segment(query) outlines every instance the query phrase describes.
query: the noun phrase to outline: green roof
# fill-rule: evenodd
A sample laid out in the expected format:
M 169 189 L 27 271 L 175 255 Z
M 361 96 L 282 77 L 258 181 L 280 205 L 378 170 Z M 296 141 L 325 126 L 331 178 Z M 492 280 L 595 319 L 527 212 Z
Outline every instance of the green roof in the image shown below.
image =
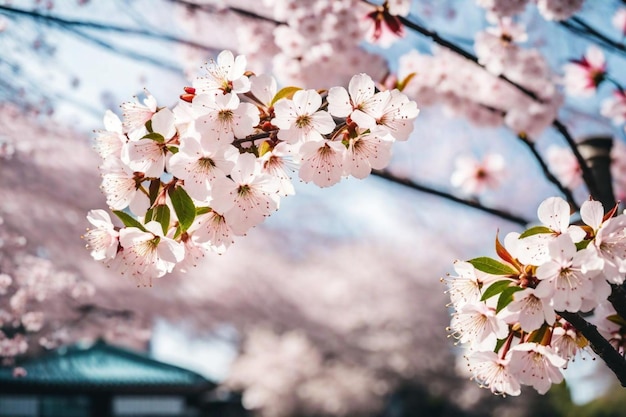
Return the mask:
M 197 373 L 172 365 L 154 360 L 145 354 L 110 345 L 101 341 L 87 347 L 77 345 L 59 349 L 46 355 L 17 364 L 27 371 L 26 377 L 13 377 L 13 367 L 0 367 L 0 386 L 16 391 L 42 390 L 82 392 L 97 391 L 156 393 L 201 392 L 214 388 L 215 384 Z

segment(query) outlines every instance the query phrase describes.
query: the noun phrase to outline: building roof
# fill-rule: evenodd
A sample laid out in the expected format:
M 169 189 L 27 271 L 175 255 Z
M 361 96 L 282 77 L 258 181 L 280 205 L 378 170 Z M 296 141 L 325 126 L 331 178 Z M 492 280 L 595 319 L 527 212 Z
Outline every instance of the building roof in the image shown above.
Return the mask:
M 128 394 L 137 393 L 200 393 L 214 388 L 216 384 L 196 373 L 179 367 L 154 360 L 145 354 L 114 346 L 99 341 L 88 347 L 77 345 L 59 349 L 46 355 L 17 364 L 26 370 L 26 375 L 22 377 L 13 377 L 13 367 L 0 367 L 0 386 L 5 390 L 24 392 L 35 391 L 84 393 L 96 391 L 119 392 Z

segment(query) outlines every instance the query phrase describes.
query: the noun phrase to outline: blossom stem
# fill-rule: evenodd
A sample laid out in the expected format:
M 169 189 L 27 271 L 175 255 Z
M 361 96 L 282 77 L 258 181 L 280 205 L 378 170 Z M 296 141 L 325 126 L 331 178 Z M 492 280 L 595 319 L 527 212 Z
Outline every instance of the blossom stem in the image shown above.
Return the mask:
M 592 349 L 606 364 L 616 376 L 623 387 L 626 387 L 626 359 L 615 350 L 611 345 L 598 331 L 596 326 L 588 322 L 581 316 L 577 313 L 567 312 L 556 312 L 563 318 L 571 324 L 582 333 L 589 342 Z

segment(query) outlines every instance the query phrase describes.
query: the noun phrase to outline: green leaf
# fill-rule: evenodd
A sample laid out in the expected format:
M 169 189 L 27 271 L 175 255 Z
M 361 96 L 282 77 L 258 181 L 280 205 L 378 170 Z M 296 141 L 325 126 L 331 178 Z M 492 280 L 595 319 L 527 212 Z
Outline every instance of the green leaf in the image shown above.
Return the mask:
M 283 98 L 287 98 L 291 99 L 295 93 L 296 91 L 301 90 L 301 88 L 292 86 L 288 86 L 283 88 L 279 91 L 277 93 L 274 97 L 270 103 L 270 106 L 272 106 L 279 100 Z
M 167 146 L 168 151 L 172 153 L 173 154 L 175 154 L 179 152 L 179 148 L 176 146 Z
M 417 73 L 413 72 L 409 74 L 408 74 L 404 79 L 397 84 L 397 87 L 399 91 L 403 91 L 404 89 L 407 85 L 416 75 L 416 74 Z
M 150 182 L 149 191 L 149 197 L 150 205 L 153 206 L 158 196 L 160 189 L 161 183 L 160 179 L 155 179 Z
M 513 301 L 513 293 L 523 290 L 523 287 L 514 286 L 505 288 L 500 295 L 497 305 L 496 309 L 496 313 L 500 311 L 508 305 Z
M 481 302 L 482 301 L 486 300 L 504 291 L 508 287 L 513 283 L 509 280 L 499 280 L 490 285 L 484 292 L 481 298 Z
M 196 215 L 196 209 L 192 199 L 182 187 L 169 188 L 169 194 L 177 217 L 181 226 L 181 232 L 185 232 L 191 225 Z
M 152 121 L 151 119 L 149 120 L 145 123 L 145 126 L 148 132 L 152 133 L 153 132 L 152 125 Z
M 153 220 L 154 211 L 154 207 L 153 209 L 152 207 L 148 209 L 144 217 L 144 220 L 146 223 L 152 220 Z
M 164 235 L 166 235 L 169 228 L 170 220 L 170 208 L 166 205 L 159 205 L 155 207 L 153 216 L 152 220 L 159 222 L 161 225 Z
M 581 241 L 576 243 L 575 245 L 577 249 L 577 251 L 585 249 L 589 244 L 592 241 L 590 240 L 583 240 Z
M 531 332 L 528 338 L 528 342 L 537 343 L 541 343 L 546 334 L 546 333 L 548 329 L 548 326 L 545 322 L 540 328 Z
M 142 137 L 142 139 L 150 139 L 160 143 L 163 143 L 165 140 L 163 136 L 159 133 L 153 132 L 151 132 Z
M 513 268 L 494 259 L 487 257 L 480 257 L 467 261 L 471 264 L 478 270 L 489 274 L 496 275 L 516 275 L 518 274 Z
M 122 222 L 126 227 L 135 227 L 145 232 L 147 232 L 143 224 L 142 224 L 136 219 L 130 215 L 122 211 L 118 211 L 114 210 L 113 212 Z
M 522 239 L 533 235 L 540 234 L 553 233 L 553 232 L 550 228 L 543 226 L 536 226 L 529 229 L 528 229 L 522 233 L 519 237 L 519 239 Z
M 213 210 L 212 209 L 211 207 L 197 207 L 196 210 L 196 216 L 209 213 Z
M 626 327 L 626 320 L 620 316 L 616 314 L 609 316 L 606 319 L 622 327 Z
M 506 342 L 507 338 L 502 338 L 504 339 L 498 339 L 494 351 L 496 353 L 499 351 L 504 344 Z

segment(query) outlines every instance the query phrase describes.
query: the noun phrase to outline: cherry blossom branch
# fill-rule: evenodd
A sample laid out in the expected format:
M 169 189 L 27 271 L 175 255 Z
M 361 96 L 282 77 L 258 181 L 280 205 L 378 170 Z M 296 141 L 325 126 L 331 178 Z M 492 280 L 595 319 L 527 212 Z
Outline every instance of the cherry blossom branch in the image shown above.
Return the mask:
M 561 134 L 568 144 L 574 155 L 581 169 L 581 173 L 589 192 L 593 199 L 601 201 L 601 194 L 598 189 L 594 175 L 578 148 L 578 146 L 574 139 L 569 132 L 566 126 L 559 120 L 555 119 L 552 124 L 555 129 Z
M 618 315 L 619 315 L 626 320 L 626 289 L 623 284 L 618 285 L 616 284 L 611 284 L 611 288 L 612 290 L 608 300 L 612 304 Z
M 568 20 L 562 21 L 558 23 L 574 34 L 596 42 L 604 47 L 622 55 L 626 55 L 626 46 L 616 41 L 611 39 L 594 28 L 580 18 L 576 17 L 573 17 Z
M 195 47 L 204 50 L 208 52 L 215 53 L 216 49 L 197 42 L 172 35 L 138 28 L 111 25 L 90 21 L 65 19 L 60 17 L 48 14 L 42 14 L 34 10 L 26 10 L 4 5 L 0 5 L 0 10 L 13 15 L 32 18 L 32 19 L 64 28 L 79 28 L 92 29 L 100 31 L 113 32 L 124 34 L 132 34 L 164 41 L 172 42 Z
M 552 124 L 555 129 L 563 136 L 574 154 L 578 162 L 582 172 L 582 176 L 592 197 L 599 200 L 599 194 L 595 179 L 592 173 L 578 149 L 576 143 L 565 125 L 556 118 Z M 485 70 L 487 69 L 478 62 L 478 58 L 474 55 L 468 52 L 449 41 L 441 37 L 436 33 L 401 16 L 398 17 L 403 25 L 429 38 L 434 42 L 448 49 L 473 62 Z M 536 94 L 515 82 L 500 74 L 499 78 L 511 85 L 529 97 L 541 103 L 541 101 Z M 368 0 L 362 0 L 366 3 L 375 6 Z
M 397 16 L 402 24 L 407 27 L 434 41 L 436 43 L 450 50 L 484 68 L 483 64 L 480 64 L 477 57 L 461 48 L 457 45 L 443 38 L 435 32 L 413 22 L 405 17 Z M 542 99 L 538 97 L 535 93 L 528 89 L 511 80 L 503 74 L 496 76 L 496 77 L 511 85 L 536 101 L 541 103 Z M 362 0 L 368 4 L 372 5 L 374 4 L 367 0 Z
M 184 6 L 193 11 L 198 10 L 211 14 L 223 11 L 229 11 L 248 18 L 259 20 L 278 25 L 284 23 L 262 15 L 253 12 L 245 9 L 229 6 L 216 6 L 209 4 L 201 4 L 186 0 L 168 0 L 172 3 Z
M 596 326 L 588 322 L 581 316 L 577 313 L 565 312 L 556 312 L 562 317 L 574 326 L 577 330 L 581 332 L 589 342 L 592 349 L 606 364 L 616 376 L 623 387 L 626 387 L 626 359 L 615 350 L 611 345 L 598 331 Z
M 388 170 L 373 170 L 372 175 L 379 177 L 397 184 L 402 185 L 411 189 L 433 195 L 491 214 L 521 226 L 525 226 L 530 223 L 530 221 L 520 216 L 501 210 L 484 206 L 476 201 L 463 199 L 453 195 L 415 182 L 409 179 L 397 177 Z
M 551 182 L 556 185 L 566 198 L 571 207 L 577 211 L 579 211 L 579 207 L 575 201 L 571 191 L 560 182 L 550 171 L 547 165 L 537 150 L 533 142 L 528 139 L 528 137 L 522 135 L 518 135 L 518 137 L 529 149 L 534 156 L 537 161 L 540 165 L 547 180 Z

